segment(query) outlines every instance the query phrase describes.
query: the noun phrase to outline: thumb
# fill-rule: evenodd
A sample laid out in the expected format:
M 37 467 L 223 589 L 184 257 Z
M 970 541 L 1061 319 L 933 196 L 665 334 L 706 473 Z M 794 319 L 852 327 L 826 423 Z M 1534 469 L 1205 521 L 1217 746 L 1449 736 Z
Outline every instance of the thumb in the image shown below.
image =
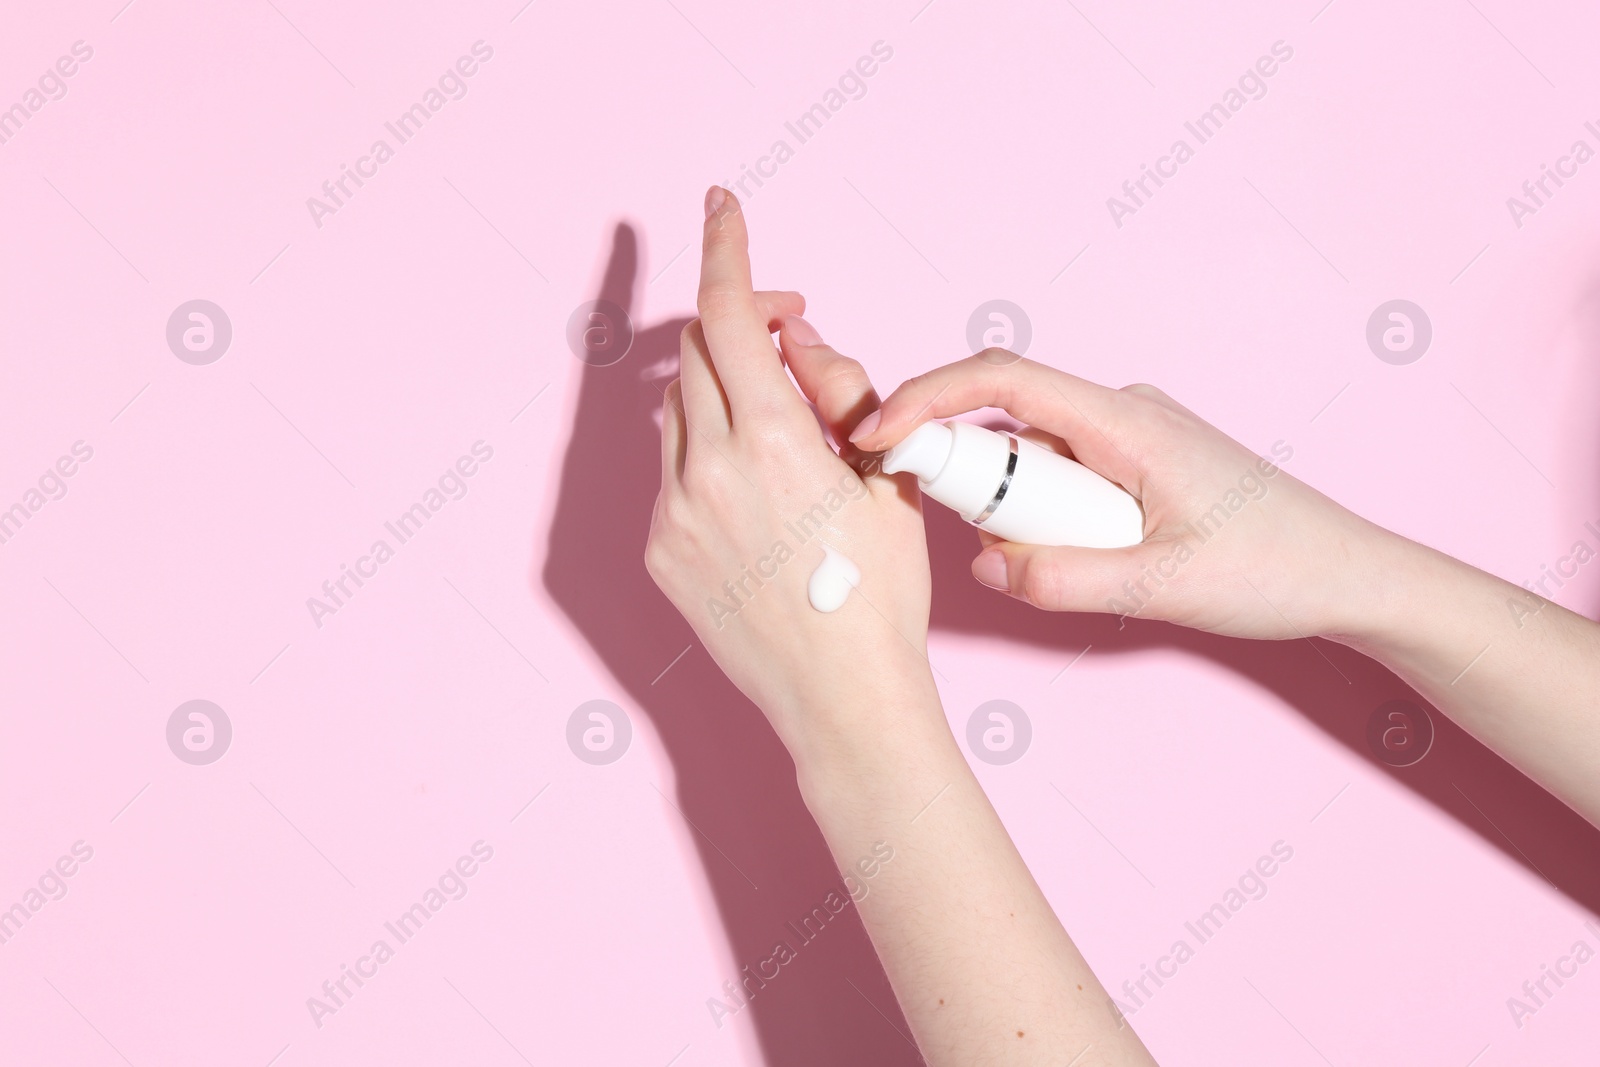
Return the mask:
M 972 575 L 980 582 L 1044 610 L 1136 614 L 1150 590 L 1140 593 L 1135 583 L 1146 577 L 1150 547 L 1148 543 L 1114 549 L 1033 546 L 997 541 L 977 556 L 972 563 Z

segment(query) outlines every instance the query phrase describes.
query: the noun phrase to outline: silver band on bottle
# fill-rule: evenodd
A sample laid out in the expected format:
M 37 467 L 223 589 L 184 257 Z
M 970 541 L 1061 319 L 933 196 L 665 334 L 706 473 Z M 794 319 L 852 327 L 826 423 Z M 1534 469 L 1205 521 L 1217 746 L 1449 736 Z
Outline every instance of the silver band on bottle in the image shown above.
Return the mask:
M 980 525 L 990 517 L 1001 504 L 1013 479 L 1019 457 L 1019 439 L 1013 434 L 1008 433 L 1009 453 L 1005 474 L 993 497 L 983 511 L 970 522 L 974 525 Z

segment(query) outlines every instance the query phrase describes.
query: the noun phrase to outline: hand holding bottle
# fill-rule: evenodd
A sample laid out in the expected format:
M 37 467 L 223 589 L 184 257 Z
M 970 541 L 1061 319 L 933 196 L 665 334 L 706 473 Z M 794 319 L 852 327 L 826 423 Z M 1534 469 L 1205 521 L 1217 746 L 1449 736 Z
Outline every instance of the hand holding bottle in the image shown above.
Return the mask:
M 973 562 L 974 577 L 1044 609 L 1116 613 L 1163 620 L 1234 636 L 1283 639 L 1344 632 L 1379 592 L 1362 584 L 1373 569 L 1343 566 L 1356 557 L 1375 557 L 1403 541 L 1353 514 L 1234 441 L 1151 385 L 1112 390 L 1000 350 L 989 350 L 907 381 L 858 426 L 850 440 L 865 450 L 889 449 L 928 421 L 995 406 L 1059 441 L 1061 451 L 1135 496 L 1144 508 L 1144 542 L 1117 548 L 1039 547 L 984 537 L 986 547 Z M 1286 459 L 1292 450 L 1280 445 L 1277 459 Z

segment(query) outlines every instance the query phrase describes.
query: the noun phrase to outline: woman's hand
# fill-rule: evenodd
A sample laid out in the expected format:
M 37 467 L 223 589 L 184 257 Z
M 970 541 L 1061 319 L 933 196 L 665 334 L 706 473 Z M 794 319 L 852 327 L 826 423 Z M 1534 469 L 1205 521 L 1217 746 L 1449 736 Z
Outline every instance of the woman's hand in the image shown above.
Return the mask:
M 1404 541 L 1359 517 L 1252 453 L 1151 385 L 1111 390 L 995 348 L 908 381 L 862 422 L 850 439 L 860 448 L 876 451 L 895 445 L 922 422 L 993 406 L 1059 440 L 1056 447 L 1138 497 L 1145 512 L 1145 542 L 1126 549 L 1045 548 L 1012 544 L 981 533 L 986 546 L 972 564 L 979 581 L 1048 610 L 1107 612 L 1157 619 L 1233 636 L 1276 639 L 1348 633 L 1385 599 L 1374 557 L 1384 553 L 1392 570 Z M 1293 451 L 1279 442 L 1273 458 L 1287 460 Z
M 1150 1064 L 1135 1034 L 1108 1011 L 1109 998 L 1057 920 L 995 814 L 948 728 L 926 658 L 930 576 L 916 488 L 910 476 L 891 478 L 855 447 L 830 445 L 878 404 L 861 366 L 827 347 L 803 319 L 797 294 L 752 292 L 744 215 L 734 197 L 715 187 L 708 195 L 698 319 L 684 330 L 679 381 L 668 388 L 664 413 L 662 482 L 646 554 L 649 572 L 695 629 L 721 669 L 764 711 L 795 760 L 799 787 L 843 873 L 865 874 L 864 857 L 876 857 L 874 888 L 854 899 L 927 1062 L 936 1066 L 1008 1062 L 1068 1063 L 1093 1046 L 1097 1063 Z M 860 569 L 860 583 L 835 612 L 812 608 L 806 586 L 827 545 Z M 814 412 L 783 373 L 785 363 Z M 769 335 L 780 329 L 781 361 Z
M 931 591 L 928 564 L 915 482 L 882 474 L 848 443 L 837 453 L 824 437 L 823 425 L 838 441 L 878 400 L 859 363 L 832 350 L 799 315 L 805 303 L 795 292 L 753 292 L 745 217 L 735 197 L 716 187 L 707 195 L 698 319 L 682 332 L 680 377 L 665 395 L 662 478 L 645 559 L 653 579 L 687 618 L 719 666 L 767 715 L 792 753 L 832 711 L 871 702 L 876 686 L 886 695 L 927 686 L 926 639 Z M 811 607 L 806 586 L 827 545 L 860 567 L 861 581 L 839 610 L 826 614 Z M 804 400 L 783 370 L 786 363 L 804 394 Z M 781 359 L 770 334 L 781 328 Z

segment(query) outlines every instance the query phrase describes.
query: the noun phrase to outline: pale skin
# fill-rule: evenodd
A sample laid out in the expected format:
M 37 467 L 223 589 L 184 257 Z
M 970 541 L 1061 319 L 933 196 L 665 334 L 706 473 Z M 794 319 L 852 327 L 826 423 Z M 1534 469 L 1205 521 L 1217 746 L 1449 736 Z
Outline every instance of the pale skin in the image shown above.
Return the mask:
M 1324 635 L 1382 660 L 1433 703 L 1597 825 L 1600 818 L 1600 626 L 1367 522 L 1262 460 L 1150 386 L 1111 390 L 999 351 L 986 352 L 908 381 L 881 404 L 860 364 L 830 348 L 804 318 L 800 294 L 753 289 L 745 217 L 734 196 L 714 187 L 707 195 L 698 317 L 682 334 L 680 378 L 666 390 L 661 483 L 646 554 L 647 568 L 733 682 L 762 710 L 794 759 L 799 787 L 842 872 L 857 875 L 861 860 L 894 849 L 857 906 L 924 1058 L 934 1066 L 979 1064 L 1130 1065 L 1154 1062 L 1082 957 L 1004 829 L 950 731 L 925 653 L 932 587 L 915 479 L 880 472 L 872 459 L 924 421 L 994 407 L 1137 496 L 1146 512 L 1145 543 L 1123 550 L 1040 549 L 986 540 L 972 567 L 975 578 L 1048 611 L 1129 611 L 1125 583 L 1144 583 L 1137 615 L 1240 637 L 1282 639 Z M 864 577 L 836 613 L 813 610 L 805 590 L 825 543 L 855 561 Z M 1179 563 L 1172 562 L 1185 529 L 1251 474 L 1265 487 Z M 798 540 L 795 522 L 823 504 L 822 530 Z
M 1168 561 L 1188 526 L 1263 466 L 1260 459 L 1151 385 L 1111 390 L 1018 357 L 987 352 L 908 381 L 884 402 L 875 421 L 854 431 L 857 447 L 886 449 L 922 422 L 993 406 L 1062 440 L 1077 459 L 1134 493 L 1146 511 L 1145 542 L 1124 550 L 1044 548 L 989 542 L 972 564 L 975 578 L 1046 610 L 1103 612 L 1130 603 L 1123 586 L 1153 570 L 1174 575 L 1147 598 L 1140 615 L 1226 635 L 1262 639 L 1328 638 L 1378 659 L 1450 717 L 1592 823 L 1600 827 L 1600 625 L 1523 589 L 1372 524 L 1282 471 L 1256 479 L 1266 492 L 1250 500 L 1180 566 Z

